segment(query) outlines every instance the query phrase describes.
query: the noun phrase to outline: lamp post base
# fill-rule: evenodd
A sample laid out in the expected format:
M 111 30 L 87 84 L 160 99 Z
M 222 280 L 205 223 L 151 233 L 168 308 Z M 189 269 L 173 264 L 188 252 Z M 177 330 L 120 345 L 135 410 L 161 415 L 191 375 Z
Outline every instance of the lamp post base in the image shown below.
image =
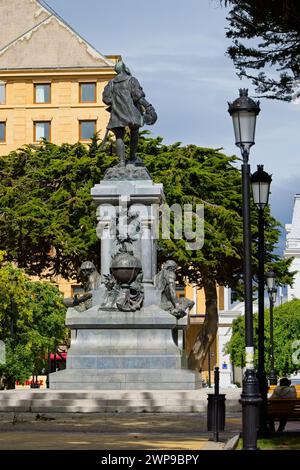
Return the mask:
M 241 396 L 240 402 L 242 406 L 243 422 L 243 450 L 257 450 L 257 434 L 259 422 L 259 408 L 262 402 L 259 390 L 259 382 L 254 369 L 246 369 L 243 382 L 243 390 Z

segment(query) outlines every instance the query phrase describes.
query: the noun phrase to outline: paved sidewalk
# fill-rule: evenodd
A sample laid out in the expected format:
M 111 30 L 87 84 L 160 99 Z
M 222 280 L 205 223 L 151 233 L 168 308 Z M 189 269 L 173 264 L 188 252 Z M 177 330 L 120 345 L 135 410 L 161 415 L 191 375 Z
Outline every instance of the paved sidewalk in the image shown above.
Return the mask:
M 196 450 L 214 449 L 221 450 L 225 441 L 241 430 L 241 414 L 228 415 L 226 423 L 226 432 L 220 433 L 221 443 L 217 444 L 209 441 L 211 434 L 206 431 L 206 414 L 193 413 L 189 414 L 130 414 L 126 415 L 88 414 L 50 414 L 39 416 L 24 414 L 0 413 L 0 450 L 121 450 Z

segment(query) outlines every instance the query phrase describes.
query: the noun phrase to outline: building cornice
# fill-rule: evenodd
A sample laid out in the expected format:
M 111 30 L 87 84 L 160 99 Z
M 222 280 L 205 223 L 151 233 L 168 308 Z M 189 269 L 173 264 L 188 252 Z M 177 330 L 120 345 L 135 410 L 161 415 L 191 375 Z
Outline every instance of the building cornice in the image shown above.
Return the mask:
M 0 69 L 0 79 L 13 79 L 24 78 L 33 79 L 37 77 L 41 77 L 42 78 L 45 74 L 48 77 L 61 77 L 96 76 L 100 76 L 104 79 L 108 79 L 112 78 L 116 74 L 113 67 L 105 66 L 96 67 L 92 66 L 87 66 L 85 67 L 65 67 L 61 68 L 57 67 L 40 68 L 24 69 Z
M 299 257 L 300 255 L 300 249 L 297 250 L 295 249 L 291 250 L 285 250 L 283 256 L 285 257 L 283 258 Z

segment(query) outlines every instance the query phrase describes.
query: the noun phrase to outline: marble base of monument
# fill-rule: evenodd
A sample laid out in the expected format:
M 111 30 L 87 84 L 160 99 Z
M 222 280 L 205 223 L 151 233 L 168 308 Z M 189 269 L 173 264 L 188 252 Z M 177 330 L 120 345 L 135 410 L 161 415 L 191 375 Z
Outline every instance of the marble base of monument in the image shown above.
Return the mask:
M 103 310 L 96 306 L 84 312 L 79 312 L 74 309 L 68 309 L 66 324 L 72 330 L 71 343 L 67 358 L 67 369 L 50 375 L 50 388 L 58 390 L 147 390 L 188 390 L 201 388 L 201 381 L 198 373 L 185 368 L 182 335 L 187 319 L 178 320 L 167 312 L 153 305 L 136 312 L 121 312 L 117 310 Z
M 103 180 L 92 188 L 91 194 L 97 208 L 96 212 L 98 222 L 96 232 L 101 241 L 101 271 L 100 284 L 93 288 L 86 288 L 86 292 L 92 291 L 92 307 L 85 311 L 78 311 L 72 307 L 68 309 L 65 325 L 71 329 L 71 345 L 67 355 L 67 369 L 50 375 L 50 388 L 56 390 L 191 390 L 200 389 L 202 384 L 199 373 L 187 369 L 184 348 L 184 337 L 187 326 L 187 318 L 178 320 L 168 311 L 161 309 L 163 292 L 163 288 L 155 284 L 157 273 L 157 233 L 159 225 L 159 207 L 164 201 L 163 184 L 154 184 L 145 168 L 128 164 L 125 168 L 119 165 L 108 170 Z M 133 288 L 132 303 L 118 303 L 116 299 L 125 299 L 122 284 L 122 269 L 125 273 L 131 270 L 131 277 L 137 269 L 142 277 Z M 176 283 L 175 275 L 170 275 L 165 284 Z M 174 300 L 168 303 L 175 306 Z M 114 305 L 114 309 L 107 308 Z

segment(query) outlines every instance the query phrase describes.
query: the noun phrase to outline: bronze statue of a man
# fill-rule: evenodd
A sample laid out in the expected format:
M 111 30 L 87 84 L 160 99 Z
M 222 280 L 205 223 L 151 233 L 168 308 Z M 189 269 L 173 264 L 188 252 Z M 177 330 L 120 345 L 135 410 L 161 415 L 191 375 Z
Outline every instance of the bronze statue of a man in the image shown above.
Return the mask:
M 101 277 L 96 268 L 93 262 L 89 261 L 86 261 L 81 264 L 79 271 L 83 282 L 83 284 L 86 292 L 88 292 L 99 289 L 101 285 Z
M 84 311 L 92 307 L 92 303 L 93 291 L 99 289 L 101 285 L 101 277 L 92 261 L 86 261 L 81 264 L 79 271 L 80 276 L 82 281 L 85 292 L 81 296 L 76 295 L 72 298 L 65 299 L 63 303 L 67 307 L 73 307 L 79 311 Z
M 138 145 L 139 135 L 139 128 L 146 124 L 151 125 L 155 123 L 157 119 L 156 113 L 153 107 L 145 98 L 145 94 L 138 80 L 132 76 L 130 71 L 121 60 L 116 63 L 115 69 L 117 76 L 108 83 L 105 88 L 103 94 L 103 101 L 108 107 L 107 109 L 111 114 L 107 129 L 113 131 L 116 137 L 116 147 L 121 166 L 125 166 L 125 146 L 124 142 L 125 130 L 128 126 L 131 135 L 130 146 L 130 157 L 129 164 L 135 164 L 138 162 L 136 154 Z

